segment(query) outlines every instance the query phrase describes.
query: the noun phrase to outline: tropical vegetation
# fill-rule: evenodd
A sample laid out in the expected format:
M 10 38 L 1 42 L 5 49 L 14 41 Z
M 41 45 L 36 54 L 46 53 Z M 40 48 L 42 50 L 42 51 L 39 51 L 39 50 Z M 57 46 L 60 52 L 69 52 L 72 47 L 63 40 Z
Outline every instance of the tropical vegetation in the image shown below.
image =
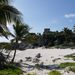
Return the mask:
M 10 4 L 11 0 L 0 0 L 0 36 L 5 36 L 8 40 L 8 36 L 10 35 L 13 36 L 12 32 L 11 34 L 10 31 L 8 29 L 7 24 L 14 24 L 14 29 L 17 23 L 19 23 L 21 24 L 22 23 L 22 19 L 21 15 L 22 15 L 20 11 Z M 0 53 L 0 75 L 22 75 L 22 70 L 17 67 L 10 64 L 7 60 L 7 59 L 9 56 L 10 52 L 9 51 L 8 55 L 6 55 L 2 53 L 3 49 L 4 49 L 8 50 L 9 48 L 9 50 L 13 48 L 12 47 L 11 43 L 9 44 L 1 44 L 0 50 L 1 48 Z M 24 27 L 23 25 L 22 29 Z
M 13 49 L 15 50 L 13 58 L 11 62 L 14 62 L 14 59 L 16 55 L 16 51 L 19 47 L 19 42 L 22 42 L 28 34 L 29 33 L 29 29 L 28 25 L 17 22 L 16 25 L 13 25 L 14 32 L 13 37 L 14 37 L 11 41 L 12 44 L 14 44 Z
M 7 24 L 14 23 L 16 23 L 18 20 L 18 22 L 22 22 L 21 14 L 19 10 L 14 7 L 15 6 L 10 5 L 11 0 L 0 0 L 0 34 L 6 36 L 6 32 L 5 34 L 6 30 L 8 32 Z
M 27 42 L 25 41 L 30 42 L 28 43 L 35 47 L 42 47 L 43 46 L 47 48 L 47 47 L 51 47 L 62 48 L 66 48 L 70 47 L 71 48 L 75 48 L 74 45 L 75 47 L 75 31 L 73 26 L 73 29 L 65 28 L 61 31 L 47 31 L 49 32 L 44 31 L 43 34 L 39 33 L 38 34 L 34 33 L 29 33 L 29 36 L 28 34 L 26 38 L 28 38 L 24 41 Z M 27 41 L 27 39 L 28 39 L 28 40 Z

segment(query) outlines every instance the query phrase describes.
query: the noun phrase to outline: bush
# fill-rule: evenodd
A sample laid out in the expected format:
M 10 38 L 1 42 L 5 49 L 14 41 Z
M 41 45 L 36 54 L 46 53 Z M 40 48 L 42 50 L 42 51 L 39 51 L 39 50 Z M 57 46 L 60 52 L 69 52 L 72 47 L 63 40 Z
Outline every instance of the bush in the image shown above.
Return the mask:
M 58 71 L 55 70 L 48 73 L 50 74 L 47 75 L 60 75 L 62 74 Z

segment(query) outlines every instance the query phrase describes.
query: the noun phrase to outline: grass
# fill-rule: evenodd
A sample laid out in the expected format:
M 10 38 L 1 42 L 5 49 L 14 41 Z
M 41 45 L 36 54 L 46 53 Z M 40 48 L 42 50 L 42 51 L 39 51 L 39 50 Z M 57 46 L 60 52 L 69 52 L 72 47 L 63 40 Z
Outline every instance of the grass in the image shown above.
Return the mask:
M 60 75 L 62 74 L 58 71 L 55 70 L 50 72 L 49 71 L 48 75 Z
M 74 67 L 70 67 L 69 71 L 71 71 L 75 73 L 75 67 L 73 66 Z
M 66 63 L 62 63 L 58 66 L 60 66 L 60 68 L 64 68 L 68 67 L 68 71 L 71 71 L 75 73 L 75 63 L 73 61 L 72 63 L 68 62 Z
M 69 58 L 73 58 L 71 59 L 75 61 L 75 55 L 74 57 L 75 53 L 73 54 L 67 55 L 63 57 Z
M 0 75 L 22 75 L 21 72 L 21 70 L 19 69 L 13 69 L 15 70 L 9 69 L 3 69 L 5 70 L 0 70 Z
M 0 75 L 23 75 L 22 70 L 21 69 L 16 67 L 12 65 L 5 65 L 3 69 L 0 69 Z
M 34 73 L 29 73 L 26 75 L 37 75 Z
M 58 66 L 61 68 L 65 68 L 69 66 L 72 66 L 70 67 L 74 66 L 75 68 L 75 63 L 73 62 L 69 63 L 71 62 L 65 62 L 67 63 L 62 63 Z

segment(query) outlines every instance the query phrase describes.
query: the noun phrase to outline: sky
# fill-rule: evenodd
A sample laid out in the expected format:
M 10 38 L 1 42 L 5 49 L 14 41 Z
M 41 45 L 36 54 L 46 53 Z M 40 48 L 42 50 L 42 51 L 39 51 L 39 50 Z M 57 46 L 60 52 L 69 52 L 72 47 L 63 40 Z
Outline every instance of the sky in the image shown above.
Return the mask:
M 13 4 L 16 8 L 22 12 L 24 21 L 26 23 L 30 26 L 31 30 L 29 31 L 37 33 L 42 33 L 44 29 L 45 28 L 49 28 L 53 31 L 59 30 L 59 31 L 63 29 L 65 27 L 73 28 L 73 27 L 75 23 L 75 0 L 14 0 Z
M 71 28 L 72 29 L 75 23 L 75 0 L 13 0 L 13 2 L 11 4 L 16 7 L 19 11 L 21 11 L 23 15 L 22 16 L 24 20 L 25 23 L 28 24 L 31 29 L 30 32 L 41 33 L 44 31 L 44 28 L 50 28 L 51 31 L 58 31 L 56 30 L 60 31 L 65 27 Z M 13 27 L 9 26 L 9 29 L 12 30 L 12 28 Z

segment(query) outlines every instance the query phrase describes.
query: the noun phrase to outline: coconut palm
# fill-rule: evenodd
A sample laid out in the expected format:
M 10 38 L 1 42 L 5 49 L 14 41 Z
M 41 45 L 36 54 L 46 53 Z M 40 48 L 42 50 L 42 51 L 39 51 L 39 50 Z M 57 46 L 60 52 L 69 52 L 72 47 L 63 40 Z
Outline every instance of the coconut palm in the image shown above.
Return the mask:
M 19 41 L 20 41 L 24 40 L 27 35 L 29 31 L 29 29 L 28 25 L 20 23 L 19 25 L 18 21 L 16 25 L 13 25 L 14 33 L 13 35 L 14 39 L 10 40 L 12 41 L 10 42 L 15 44 L 15 49 L 14 47 L 15 50 L 13 58 L 11 62 L 13 63 L 16 55 L 16 49 L 18 49 L 18 47 Z
M 1 34 L 3 30 L 7 30 L 8 28 L 7 27 L 7 23 L 15 23 L 18 22 L 16 21 L 21 22 L 21 18 L 22 20 L 21 15 L 20 11 L 19 11 L 14 7 L 10 5 L 10 0 L 0 0 L 0 29 L 1 27 L 2 31 L 0 31 Z

